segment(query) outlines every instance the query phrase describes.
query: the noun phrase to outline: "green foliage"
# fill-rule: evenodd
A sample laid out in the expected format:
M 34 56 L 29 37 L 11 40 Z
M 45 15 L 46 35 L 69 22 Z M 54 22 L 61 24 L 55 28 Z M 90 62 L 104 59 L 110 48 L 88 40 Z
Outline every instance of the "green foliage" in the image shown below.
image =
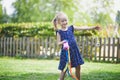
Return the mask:
M 119 24 L 120 26 L 120 11 L 117 12 L 116 20 L 117 24 Z
M 77 17 L 76 15 L 74 21 L 75 23 L 79 23 L 77 22 L 87 25 L 85 24 L 91 23 L 92 25 L 92 20 L 89 14 L 85 12 L 78 12 L 76 13 Z
M 109 14 L 100 13 L 96 15 L 99 15 L 96 17 L 94 17 L 94 22 L 97 23 L 98 23 L 105 26 L 105 25 L 109 24 L 113 22 Z
M 110 16 L 112 12 L 113 14 L 113 10 L 112 7 L 114 3 L 113 0 L 93 0 L 94 2 L 94 4 L 99 4 L 97 6 L 93 6 L 90 11 L 90 16 L 91 16 L 94 23 L 97 24 L 97 23 L 103 26 L 105 26 L 107 24 L 112 24 L 113 22 L 112 18 Z
M 74 19 L 73 18 L 73 14 L 75 13 L 73 13 L 77 8 L 75 4 L 74 5 L 74 0 L 68 0 L 70 1 L 62 0 L 15 0 L 17 1 L 13 3 L 13 5 L 16 11 L 15 12 L 13 15 L 13 19 L 11 19 L 15 22 L 31 22 L 46 21 L 51 21 L 53 18 L 56 12 L 61 11 L 63 11 L 67 13 L 68 15 L 69 17 L 70 15 L 70 20 Z
M 83 0 L 68 0 L 70 1 L 64 0 L 14 0 L 16 1 L 12 4 L 15 10 L 13 14 L 8 16 L 9 15 L 5 15 L 7 14 L 2 12 L 6 12 L 6 10 L 1 11 L 2 9 L 2 5 L 0 5 L 0 21 L 1 23 L 18 22 L 45 22 L 52 21 L 53 18 L 58 11 L 62 11 L 66 13 L 68 15 L 70 23 L 77 22 L 83 23 L 85 24 L 89 23 L 94 24 L 98 23 L 102 25 L 110 24 L 112 23 L 112 19 L 111 19 L 110 15 L 113 11 L 113 8 L 110 7 L 114 6 L 113 0 L 90 0 L 90 6 L 91 7 L 83 6 L 83 5 L 85 1 Z M 88 3 L 86 2 L 85 4 L 88 4 L 89 2 Z M 91 5 L 92 2 L 93 5 Z M 2 17 L 1 15 L 2 13 Z M 1 0 L 0 1 L 1 3 Z
M 85 30 L 81 31 L 77 31 L 76 30 L 75 35 L 80 36 L 78 35 L 83 36 L 98 36 L 98 32 L 95 30 Z
M 0 37 L 33 37 L 48 36 L 55 36 L 56 34 L 54 30 L 53 31 L 53 27 L 50 22 L 41 22 L 39 23 L 16 23 L 2 24 L 0 26 Z M 87 36 L 91 36 L 99 34 L 96 32 L 98 31 L 92 30 L 90 31 L 75 31 L 75 35 Z
M 13 21 L 16 22 L 26 22 L 39 21 L 40 15 L 39 9 L 38 5 L 39 7 L 39 2 L 38 1 L 40 0 L 16 0 L 15 4 L 14 2 L 13 5 L 16 11 L 15 12 L 13 15 Z
M 3 11 L 2 9 L 2 5 L 0 3 L 0 23 L 5 23 L 10 21 L 10 17 L 7 15 L 5 7 Z
M 0 3 L 0 21 L 1 23 L 2 13 L 2 5 Z
M 53 28 L 52 28 L 50 23 L 44 23 L 40 22 L 42 23 L 20 23 L 16 24 L 18 23 L 12 24 L 14 23 L 8 24 L 1 24 L 0 27 L 1 28 L 0 33 L 1 38 L 2 36 L 7 37 L 24 37 L 22 36 L 27 37 L 37 37 L 43 35 L 54 35 L 54 33 Z

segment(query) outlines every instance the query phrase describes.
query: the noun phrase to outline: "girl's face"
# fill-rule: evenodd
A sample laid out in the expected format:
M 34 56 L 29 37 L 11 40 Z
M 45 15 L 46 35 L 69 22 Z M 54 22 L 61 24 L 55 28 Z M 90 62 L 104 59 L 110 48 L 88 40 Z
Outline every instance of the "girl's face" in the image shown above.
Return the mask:
M 60 18 L 59 23 L 62 28 L 66 28 L 68 23 L 68 20 L 66 16 L 64 15 L 63 14 Z

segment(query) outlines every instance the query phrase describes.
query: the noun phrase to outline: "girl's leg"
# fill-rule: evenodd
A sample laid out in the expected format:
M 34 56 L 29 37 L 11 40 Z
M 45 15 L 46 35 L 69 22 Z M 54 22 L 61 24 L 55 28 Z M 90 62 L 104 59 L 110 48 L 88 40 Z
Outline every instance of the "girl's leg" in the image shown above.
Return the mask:
M 60 80 L 64 80 L 65 74 L 66 72 L 61 71 L 60 78 Z
M 80 80 L 80 71 L 81 73 L 80 69 L 81 71 L 81 66 L 80 65 L 76 67 L 75 70 L 76 78 L 77 76 L 78 80 Z

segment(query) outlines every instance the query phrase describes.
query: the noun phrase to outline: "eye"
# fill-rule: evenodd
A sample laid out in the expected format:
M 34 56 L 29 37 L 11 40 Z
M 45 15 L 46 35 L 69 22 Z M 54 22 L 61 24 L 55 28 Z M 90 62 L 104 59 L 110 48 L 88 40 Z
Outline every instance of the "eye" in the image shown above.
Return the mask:
M 64 20 L 60 21 L 63 22 L 64 22 Z
M 67 21 L 67 19 L 63 19 L 65 20 L 62 20 L 62 22 Z
M 63 21 L 68 21 L 66 19 Z

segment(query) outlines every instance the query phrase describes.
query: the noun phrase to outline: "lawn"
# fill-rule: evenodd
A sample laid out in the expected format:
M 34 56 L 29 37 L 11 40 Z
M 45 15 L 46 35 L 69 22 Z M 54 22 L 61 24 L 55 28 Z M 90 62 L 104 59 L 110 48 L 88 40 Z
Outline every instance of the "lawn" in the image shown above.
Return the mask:
M 57 70 L 58 62 L 60 61 L 56 60 L 48 60 L 32 59 L 20 59 L 1 57 L 0 60 L 0 80 L 57 80 L 59 76 L 59 71 Z M 82 72 L 81 78 L 82 76 L 82 80 L 120 80 L 120 64 L 105 63 L 101 63 L 89 62 L 86 61 L 84 65 L 82 65 L 82 70 L 81 74 Z M 70 77 L 66 76 L 65 80 L 73 80 Z

